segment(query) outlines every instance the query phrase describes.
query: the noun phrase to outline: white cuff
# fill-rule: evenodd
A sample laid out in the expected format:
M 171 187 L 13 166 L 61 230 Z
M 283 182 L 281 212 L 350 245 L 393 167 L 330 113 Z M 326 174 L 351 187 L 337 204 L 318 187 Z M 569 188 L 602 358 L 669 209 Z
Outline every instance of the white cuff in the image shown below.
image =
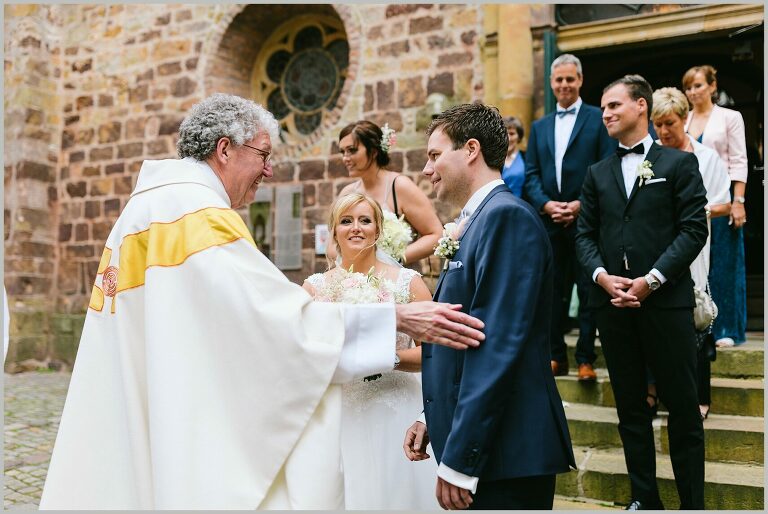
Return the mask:
M 422 410 L 422 412 L 416 421 L 419 422 L 423 423 L 426 427 L 426 421 L 425 414 Z
M 606 269 L 603 267 L 599 267 L 597 268 L 596 268 L 592 275 L 592 278 L 593 282 L 597 283 L 597 278 L 598 274 L 602 272 L 606 272 L 607 273 Z
M 656 268 L 654 268 L 649 272 L 652 274 L 658 279 L 661 284 L 664 284 L 667 280 L 664 275 L 659 272 Z
M 478 477 L 474 477 L 463 474 L 452 469 L 443 463 L 440 463 L 438 467 L 437 474 L 439 477 L 455 486 L 469 490 L 474 494 L 476 492 L 478 481 Z
M 349 304 L 343 306 L 343 312 L 345 328 L 345 338 L 339 362 L 331 382 L 337 384 L 348 383 L 367 376 L 392 370 L 395 358 L 395 347 L 396 321 L 394 304 L 386 303 L 379 304 Z

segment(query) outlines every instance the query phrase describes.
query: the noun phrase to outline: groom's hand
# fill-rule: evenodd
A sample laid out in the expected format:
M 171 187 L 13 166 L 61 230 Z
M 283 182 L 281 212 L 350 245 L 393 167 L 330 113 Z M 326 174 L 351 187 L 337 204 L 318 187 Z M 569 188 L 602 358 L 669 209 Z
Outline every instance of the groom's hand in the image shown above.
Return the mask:
M 477 347 L 486 336 L 479 330 L 485 326 L 482 321 L 467 314 L 460 312 L 461 304 L 438 303 L 430 301 L 421 301 L 396 305 L 397 330 L 411 336 L 414 340 L 443 345 L 463 351 L 469 347 Z
M 418 420 L 407 430 L 403 447 L 406 457 L 412 461 L 418 461 L 430 458 L 430 455 L 426 453 L 426 448 L 429 442 L 429 438 L 426 425 Z
M 448 510 L 460 510 L 467 509 L 473 501 L 470 491 L 454 485 L 439 477 L 437 478 L 436 495 L 438 502 L 443 509 Z

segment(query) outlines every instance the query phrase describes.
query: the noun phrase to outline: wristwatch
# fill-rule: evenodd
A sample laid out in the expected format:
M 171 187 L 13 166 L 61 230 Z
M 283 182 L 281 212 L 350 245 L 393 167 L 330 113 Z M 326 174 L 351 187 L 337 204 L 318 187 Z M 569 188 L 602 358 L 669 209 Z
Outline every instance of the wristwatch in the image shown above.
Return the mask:
M 710 218 L 711 216 L 711 210 L 707 205 L 705 208 L 705 214 L 707 218 Z
M 661 284 L 659 280 L 653 275 L 651 273 L 647 273 L 644 278 L 647 283 L 649 288 L 651 291 L 655 291 L 659 288 Z
M 745 202 L 745 197 L 743 196 L 734 196 L 734 201 L 739 203 L 744 204 Z
M 395 359 L 393 369 L 397 369 L 399 367 L 400 363 L 400 358 L 398 354 L 396 352 L 395 357 Z

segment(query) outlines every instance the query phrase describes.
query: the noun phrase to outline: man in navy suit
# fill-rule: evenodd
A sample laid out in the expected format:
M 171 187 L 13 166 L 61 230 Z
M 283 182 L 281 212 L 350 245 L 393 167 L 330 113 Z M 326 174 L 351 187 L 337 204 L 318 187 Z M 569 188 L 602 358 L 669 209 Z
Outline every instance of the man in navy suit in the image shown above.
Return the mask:
M 648 133 L 648 116 L 652 108 L 652 88 L 640 75 L 627 75 L 606 87 L 602 98 L 603 118 L 609 134 L 620 142 L 617 153 L 590 167 L 583 183 L 582 208 L 576 239 L 578 258 L 594 281 L 590 302 L 594 308 L 619 419 L 618 431 L 622 440 L 632 495 L 628 510 L 663 509 L 656 481 L 656 458 L 651 409 L 646 401 L 646 363 L 656 379 L 659 395 L 669 411 L 668 428 L 670 456 L 682 509 L 704 509 L 704 432 L 698 406 L 696 364 L 696 346 L 693 317 L 694 293 L 689 267 L 707 240 L 706 193 L 695 155 L 655 144 Z
M 500 178 L 508 143 L 507 129 L 497 109 L 479 103 L 456 106 L 439 115 L 429 128 L 428 159 L 422 174 L 430 179 L 439 200 L 463 207 L 458 250 L 448 259 L 433 296 L 440 301 L 461 304 L 464 311 L 484 321 L 486 341 L 479 349 L 463 352 L 423 345 L 422 372 L 425 424 L 418 421 L 407 431 L 404 449 L 409 460 L 427 459 L 426 446 L 430 440 L 438 462 L 437 499 L 446 509 L 471 509 L 552 508 L 556 474 L 575 466 L 565 414 L 549 364 L 549 327 L 552 315 L 552 253 L 543 223 L 531 206 L 513 195 Z
M 555 311 L 551 328 L 551 366 L 554 375 L 568 375 L 568 363 L 564 335 L 573 286 L 576 282 L 579 301 L 579 334 L 575 355 L 578 368 L 578 378 L 582 381 L 593 381 L 597 378 L 592 365 L 596 357 L 594 350 L 596 327 L 593 313 L 588 306 L 589 279 L 577 264 L 574 245 L 575 228 L 580 209 L 579 197 L 587 167 L 615 152 L 616 142 L 609 137 L 602 122 L 600 109 L 584 103 L 578 94 L 583 81 L 581 62 L 572 54 L 563 54 L 551 63 L 551 86 L 558 103 L 556 111 L 535 122 L 532 126 L 526 157 L 526 173 L 523 197 L 541 214 L 552 245 L 554 260 L 554 289 Z

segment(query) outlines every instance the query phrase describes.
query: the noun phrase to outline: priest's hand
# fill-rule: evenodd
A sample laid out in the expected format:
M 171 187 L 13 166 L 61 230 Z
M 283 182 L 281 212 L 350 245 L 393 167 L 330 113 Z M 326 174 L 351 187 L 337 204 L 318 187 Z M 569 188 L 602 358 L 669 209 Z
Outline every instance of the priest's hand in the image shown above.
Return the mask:
M 412 461 L 418 461 L 430 458 L 430 455 L 425 451 L 429 442 L 429 438 L 426 425 L 420 421 L 416 421 L 406 432 L 403 448 L 408 459 Z
M 410 335 L 413 339 L 442 345 L 463 351 L 469 347 L 477 347 L 485 337 L 479 329 L 484 328 L 484 322 L 460 311 L 462 305 L 456 304 L 436 303 L 429 300 L 396 305 L 397 330 Z

